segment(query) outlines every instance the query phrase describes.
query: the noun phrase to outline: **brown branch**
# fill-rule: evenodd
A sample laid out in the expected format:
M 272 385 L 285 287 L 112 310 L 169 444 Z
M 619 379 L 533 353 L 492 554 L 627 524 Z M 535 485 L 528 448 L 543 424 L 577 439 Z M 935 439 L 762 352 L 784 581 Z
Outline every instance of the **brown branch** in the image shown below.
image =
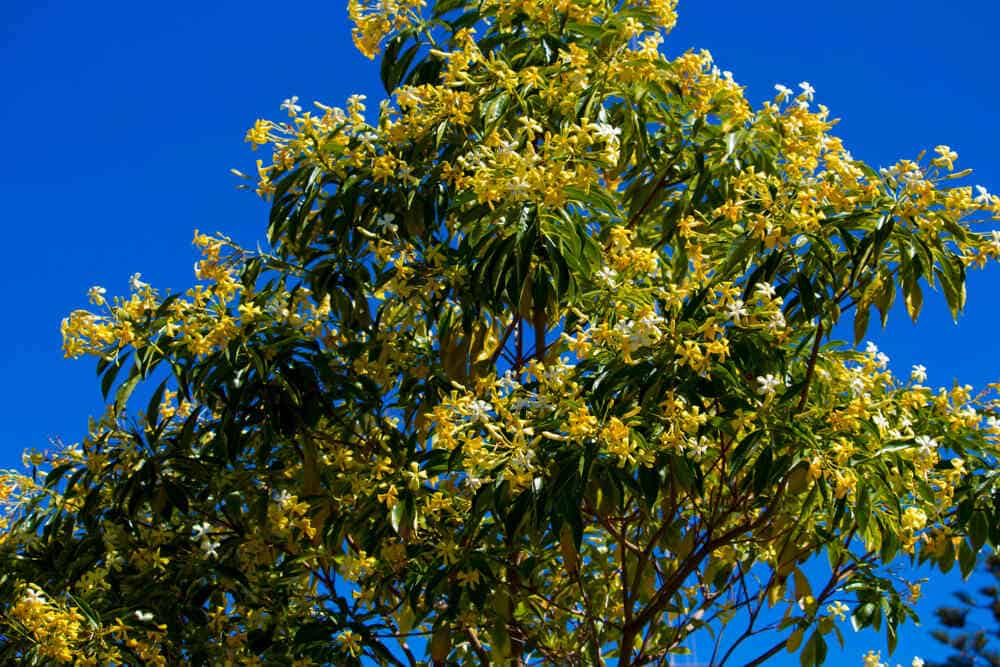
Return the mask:
M 523 353 L 524 337 L 524 330 L 523 319 L 519 316 L 516 317 L 516 361 L 514 366 L 517 370 L 522 367 L 525 361 Z
M 535 351 L 535 357 L 539 363 L 544 363 L 546 348 L 547 319 L 544 310 L 535 310 L 533 321 L 536 348 Z
M 491 665 L 491 661 L 489 656 L 478 637 L 476 631 L 472 628 L 466 626 L 462 626 L 466 635 L 469 639 L 471 645 L 478 656 L 480 661 L 480 665 L 487 666 L 487 667 Z
M 671 598 L 687 578 L 710 553 L 720 546 L 727 543 L 741 533 L 752 531 L 761 525 L 769 515 L 763 513 L 759 518 L 747 525 L 742 525 L 732 528 L 716 538 L 712 538 L 709 530 L 700 548 L 693 550 L 682 566 L 677 569 L 656 592 L 646 607 L 623 628 L 622 649 L 628 648 L 631 652 L 637 631 L 647 624 L 668 605 Z M 630 656 L 626 658 L 623 650 L 619 660 L 622 667 L 630 665 Z
M 504 333 L 495 350 L 491 356 L 489 362 L 491 366 L 496 363 L 503 351 L 510 336 L 514 330 L 517 324 L 517 319 L 515 316 L 510 325 L 507 326 Z
M 405 641 L 400 640 L 398 643 L 400 647 L 407 659 L 411 667 L 416 667 L 417 663 L 418 664 L 416 659 L 408 645 Z
M 779 641 L 764 653 L 759 656 L 752 661 L 747 663 L 745 667 L 755 667 L 765 662 L 784 648 L 787 643 L 787 638 L 786 638 Z
M 682 183 L 695 174 L 692 172 L 684 173 L 681 178 L 668 183 L 667 178 L 671 170 L 676 164 L 679 154 L 678 152 L 667 165 L 638 211 L 631 216 L 626 223 L 626 228 L 632 229 L 651 204 L 657 191 L 661 189 Z

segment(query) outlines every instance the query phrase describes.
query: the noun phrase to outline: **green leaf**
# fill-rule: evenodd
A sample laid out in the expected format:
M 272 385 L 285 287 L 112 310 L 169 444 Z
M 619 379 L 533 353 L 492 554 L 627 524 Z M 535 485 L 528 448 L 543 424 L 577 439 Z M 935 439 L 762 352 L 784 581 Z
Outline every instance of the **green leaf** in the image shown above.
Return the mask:
M 118 374 L 132 352 L 125 352 L 118 355 L 108 366 L 101 380 L 101 390 L 103 399 L 107 400 L 108 395 L 113 384 Z
M 804 646 L 800 655 L 800 665 L 803 667 L 811 667 L 822 664 L 825 660 L 827 652 L 827 648 L 826 641 L 818 631 L 814 631 Z
M 133 365 L 132 369 L 128 378 L 120 385 L 116 391 L 113 407 L 116 413 L 120 413 L 123 409 L 128 400 L 141 378 L 141 374 L 138 366 Z
M 920 284 L 916 278 L 909 278 L 904 283 L 904 300 L 907 311 L 913 322 L 917 322 L 923 303 L 923 296 Z
M 896 288 L 896 283 L 889 274 L 883 277 L 882 285 L 875 298 L 874 302 L 880 313 L 880 321 L 883 328 L 886 326 L 888 317 L 893 304 L 895 300 Z
M 389 513 L 390 524 L 393 530 L 398 534 L 400 533 L 400 527 L 403 522 L 404 511 L 404 506 L 402 502 L 397 502 L 393 507 Z
M 969 524 L 969 536 L 975 551 L 980 551 L 987 542 L 989 535 L 989 526 L 985 511 L 977 510 L 972 513 Z
M 854 345 L 857 346 L 864 338 L 868 328 L 870 316 L 870 307 L 866 304 L 859 304 L 855 312 L 854 323 Z
M 159 407 L 162 402 L 166 388 L 167 382 L 166 379 L 161 382 L 153 393 L 148 403 L 145 415 L 147 424 L 154 425 L 159 421 Z
M 786 642 L 785 648 L 788 653 L 794 653 L 801 646 L 804 635 L 804 628 L 800 627 L 791 633 Z
M 977 551 L 973 550 L 968 541 L 964 540 L 960 543 L 958 554 L 960 570 L 964 579 L 967 579 L 975 569 L 977 562 Z
M 882 541 L 879 556 L 883 564 L 887 564 L 893 560 L 900 546 L 898 537 L 892 526 L 884 526 L 882 532 Z
M 764 434 L 764 430 L 756 430 L 745 436 L 733 452 L 729 463 L 730 474 L 734 474 L 738 472 L 742 469 L 743 465 L 753 453 L 755 444 L 760 441 Z
M 808 317 L 812 317 L 817 314 L 817 306 L 815 298 L 814 289 L 808 278 L 804 273 L 801 272 L 796 275 L 796 284 L 800 301 L 804 314 Z
M 504 90 L 495 95 L 484 102 L 482 108 L 482 116 L 484 124 L 487 128 L 494 126 L 505 113 L 510 102 L 510 93 Z
M 420 50 L 421 45 L 417 43 L 411 45 L 400 55 L 400 49 L 408 40 L 408 36 L 404 33 L 393 39 L 384 51 L 381 64 L 380 73 L 384 88 L 387 94 L 391 94 L 402 81 L 414 58 Z
M 773 461 L 772 447 L 765 447 L 762 451 L 754 465 L 753 476 L 753 482 L 754 492 L 759 496 L 769 484 L 771 476 Z
M 686 491 L 696 491 L 696 479 L 690 465 L 687 460 L 677 454 L 671 453 L 669 456 L 669 464 L 671 473 L 674 478 L 682 489 Z

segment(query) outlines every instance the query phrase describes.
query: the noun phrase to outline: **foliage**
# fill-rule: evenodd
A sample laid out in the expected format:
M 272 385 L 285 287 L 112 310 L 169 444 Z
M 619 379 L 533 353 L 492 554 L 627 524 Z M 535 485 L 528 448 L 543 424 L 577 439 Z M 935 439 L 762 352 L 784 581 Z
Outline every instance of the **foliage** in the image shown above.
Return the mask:
M 90 290 L 94 311 L 75 311 L 62 325 L 67 356 L 94 355 L 108 409 L 80 445 L 29 454 L 30 473 L 4 476 L 5 515 L 0 552 L 0 655 L 5 661 L 154 664 L 418 664 L 480 664 L 661 665 L 697 632 L 716 637 L 713 665 L 756 646 L 754 665 L 788 649 L 806 665 L 822 663 L 848 612 L 855 627 L 885 628 L 891 646 L 920 589 L 888 568 L 902 558 L 970 572 L 982 547 L 1000 543 L 996 398 L 958 385 L 933 391 L 921 367 L 898 379 L 875 347 L 859 348 L 874 308 L 884 326 L 898 294 L 915 320 L 927 286 L 941 289 L 954 316 L 965 306 L 965 271 L 1000 256 L 1000 235 L 972 228 L 1000 214 L 1000 198 L 961 184 L 948 146 L 878 171 L 849 155 L 807 83 L 753 110 L 739 85 L 703 51 L 666 59 L 658 48 L 675 19 L 673 0 L 370 2 L 351 1 L 356 43 L 370 57 L 383 50 L 380 73 L 390 97 L 370 124 L 362 98 L 308 112 L 286 99 L 287 121 L 258 120 L 246 139 L 272 149 L 270 163 L 258 162 L 257 192 L 271 203 L 267 251 L 249 252 L 222 236 L 196 235 L 198 284 L 184 293 L 164 294 L 134 277 L 131 294 L 108 301 L 102 288 Z M 854 317 L 854 345 L 829 340 L 844 317 Z
M 986 560 L 986 570 L 994 579 L 993 583 L 978 589 L 979 600 L 963 590 L 955 594 L 961 606 L 942 606 L 935 611 L 939 624 L 947 629 L 933 631 L 932 635 L 955 652 L 943 663 L 927 663 L 929 667 L 1000 667 L 1000 647 L 994 641 L 1000 639 L 1000 568 L 1000 557 L 992 553 Z M 979 627 L 972 631 L 970 613 L 975 616 L 977 612 L 985 612 L 992 619 L 994 626 L 991 630 Z

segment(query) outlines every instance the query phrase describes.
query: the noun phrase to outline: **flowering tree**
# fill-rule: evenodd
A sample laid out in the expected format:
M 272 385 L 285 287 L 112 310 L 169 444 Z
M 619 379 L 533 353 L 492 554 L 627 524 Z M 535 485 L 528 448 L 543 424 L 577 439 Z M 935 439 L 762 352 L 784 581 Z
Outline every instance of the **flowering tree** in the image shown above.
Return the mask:
M 965 306 L 965 271 L 1000 256 L 1000 234 L 974 230 L 975 223 L 1000 215 L 1000 198 L 956 182 L 955 155 L 947 146 L 878 171 L 850 157 L 807 83 L 753 110 L 739 85 L 702 51 L 667 60 L 657 48 L 675 20 L 673 0 L 358 2 L 349 4 L 357 47 L 371 58 L 382 52 L 381 75 L 390 98 L 370 122 L 361 98 L 313 112 L 286 100 L 287 121 L 257 121 L 246 140 L 273 152 L 258 164 L 257 192 L 271 203 L 267 252 L 248 252 L 224 237 L 195 233 L 197 285 L 167 296 L 135 278 L 130 295 L 111 299 L 92 288 L 93 311 L 72 312 L 63 326 L 66 356 L 95 355 L 108 410 L 80 445 L 30 454 L 30 474 L 6 474 L 0 558 L 0 657 L 23 664 L 361 664 L 662 665 L 697 633 L 715 639 L 710 661 L 761 663 L 782 651 L 799 652 L 803 665 L 821 664 L 848 613 L 855 626 L 885 627 L 891 646 L 920 589 L 892 576 L 887 566 L 903 558 L 971 571 L 983 546 L 1000 543 L 996 399 L 963 386 L 933 391 L 921 367 L 898 379 L 876 348 L 856 349 L 875 311 L 884 327 L 897 293 L 916 320 L 926 286 L 942 290 L 954 316 Z M 854 346 L 829 340 L 843 318 L 854 318 Z

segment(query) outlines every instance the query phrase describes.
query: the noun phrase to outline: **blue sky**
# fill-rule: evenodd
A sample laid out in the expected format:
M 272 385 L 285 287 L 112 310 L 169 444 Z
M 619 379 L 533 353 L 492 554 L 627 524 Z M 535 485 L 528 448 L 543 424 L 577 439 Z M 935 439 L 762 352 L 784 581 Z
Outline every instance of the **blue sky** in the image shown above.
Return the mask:
M 256 117 L 280 117 L 279 102 L 290 95 L 339 105 L 351 93 L 365 93 L 373 103 L 381 94 L 376 67 L 351 47 L 344 3 L 265 3 L 258 0 L 154 3 L 4 0 L 0 5 L 0 90 L 0 126 L 5 127 L 4 157 L 0 162 L 0 216 L 7 253 L 6 325 L 0 328 L 0 367 L 9 381 L 0 390 L 0 467 L 15 466 L 24 447 L 44 447 L 50 435 L 74 442 L 84 434 L 87 417 L 103 409 L 92 362 L 62 360 L 58 324 L 71 309 L 86 306 L 85 289 L 97 283 L 121 294 L 134 271 L 156 286 L 183 289 L 192 281 L 192 232 L 220 230 L 253 247 L 263 235 L 267 208 L 250 193 L 236 191 L 229 167 L 251 171 L 254 157 L 242 137 Z M 710 49 L 721 68 L 732 70 L 756 103 L 772 95 L 775 82 L 791 86 L 808 79 L 817 90 L 817 99 L 843 120 L 837 131 L 857 157 L 882 166 L 945 142 L 960 153 L 959 165 L 976 168 L 974 181 L 1000 193 L 1000 73 L 993 67 L 1000 6 L 980 0 L 841 0 L 831 3 L 772 0 L 766 3 L 681 1 L 679 26 L 663 47 L 673 55 L 692 47 Z M 918 328 L 897 311 L 886 333 L 873 335 L 901 375 L 915 362 L 927 365 L 932 383 L 950 384 L 953 378 L 979 386 L 1000 379 L 997 294 L 1000 269 L 970 274 L 968 312 L 955 326 L 940 298 L 929 298 Z M 908 665 L 912 654 L 935 655 L 934 643 L 910 626 L 897 659 Z M 921 608 L 925 616 L 958 582 L 954 576 L 936 581 Z M 865 648 L 883 646 L 879 637 L 853 636 L 844 660 L 856 665 Z M 780 657 L 771 664 L 798 664 L 791 657 Z

